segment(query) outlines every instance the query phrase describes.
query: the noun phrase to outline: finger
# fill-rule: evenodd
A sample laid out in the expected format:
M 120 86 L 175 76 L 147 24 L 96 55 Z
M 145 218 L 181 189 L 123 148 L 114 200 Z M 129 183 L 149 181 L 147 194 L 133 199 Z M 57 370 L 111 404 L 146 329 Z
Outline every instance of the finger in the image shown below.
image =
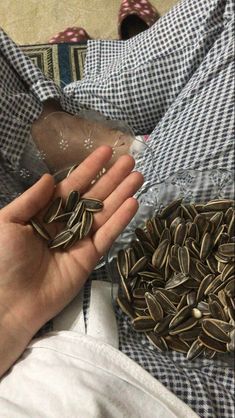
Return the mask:
M 129 176 L 125 178 L 119 186 L 105 199 L 104 204 L 102 211 L 96 214 L 94 224 L 94 232 L 103 225 L 128 198 L 133 196 L 142 185 L 144 180 L 142 175 L 138 172 L 132 172 Z
M 56 195 L 59 195 L 65 198 L 71 190 L 78 190 L 83 194 L 90 185 L 92 181 L 112 157 L 112 148 L 108 146 L 101 146 L 92 153 L 72 172 L 70 176 L 57 185 Z
M 112 193 L 123 180 L 130 174 L 134 167 L 135 163 L 134 159 L 128 155 L 124 155 L 118 159 L 112 167 L 91 187 L 87 193 L 85 193 L 84 197 L 94 197 L 103 201 L 108 197 L 110 193 Z
M 137 211 L 138 209 L 138 201 L 134 198 L 128 198 L 118 209 L 107 221 L 101 228 L 97 230 L 93 237 L 93 242 L 100 257 L 106 253 L 109 249 L 115 240 L 125 228 L 129 223 Z
M 53 194 L 54 190 L 54 182 L 53 177 L 48 174 L 46 174 L 41 177 L 41 179 L 26 191 L 23 194 L 1 210 L 0 213 L 0 220 L 19 223 L 24 223 L 28 221 L 47 205 Z

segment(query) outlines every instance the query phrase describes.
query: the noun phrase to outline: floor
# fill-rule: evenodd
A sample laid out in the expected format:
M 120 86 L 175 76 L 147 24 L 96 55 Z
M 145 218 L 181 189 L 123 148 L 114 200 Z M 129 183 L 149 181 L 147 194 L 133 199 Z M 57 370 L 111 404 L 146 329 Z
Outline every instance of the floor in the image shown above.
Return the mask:
M 120 0 L 5 0 L 0 2 L 0 8 L 1 24 L 4 30 L 18 43 L 22 45 L 40 43 L 46 43 L 51 36 L 69 26 L 80 26 L 85 28 L 91 37 L 95 38 L 110 39 L 117 39 L 117 18 L 120 5 Z M 152 4 L 156 7 L 160 15 L 164 15 L 170 8 L 178 2 L 178 0 L 152 0 Z

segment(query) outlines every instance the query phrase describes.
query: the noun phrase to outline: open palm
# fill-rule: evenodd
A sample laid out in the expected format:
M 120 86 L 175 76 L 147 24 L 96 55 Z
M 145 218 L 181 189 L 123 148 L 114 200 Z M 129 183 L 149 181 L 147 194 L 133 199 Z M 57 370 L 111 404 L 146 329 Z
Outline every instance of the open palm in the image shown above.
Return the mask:
M 101 257 L 108 249 L 116 238 L 130 221 L 138 207 L 136 200 L 132 196 L 141 185 L 143 180 L 140 173 L 132 172 L 135 163 L 130 156 L 124 156 L 119 159 L 112 168 L 91 187 L 90 186 L 92 180 L 113 155 L 110 147 L 103 146 L 90 155 L 70 176 L 55 187 L 52 176 L 44 175 L 41 180 L 12 203 L 0 211 L 1 234 L 0 239 L 0 301 L 12 317 L 24 324 L 32 335 L 47 321 L 58 313 L 74 298 Z M 29 219 L 43 211 L 53 197 L 57 195 L 66 197 L 71 190 L 79 190 L 86 196 L 94 197 L 102 200 L 104 204 L 103 210 L 95 215 L 94 225 L 91 236 L 84 239 L 65 252 L 48 249 L 46 241 L 42 240 L 28 223 Z

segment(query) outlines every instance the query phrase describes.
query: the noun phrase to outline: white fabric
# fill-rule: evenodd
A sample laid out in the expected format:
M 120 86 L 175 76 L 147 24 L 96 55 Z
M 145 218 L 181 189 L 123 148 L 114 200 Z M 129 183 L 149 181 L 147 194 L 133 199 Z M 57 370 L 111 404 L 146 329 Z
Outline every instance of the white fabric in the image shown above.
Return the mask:
M 56 331 L 69 330 L 79 332 L 85 334 L 85 326 L 83 308 L 83 288 L 80 292 L 66 308 L 59 314 L 53 319 L 53 330 Z
M 118 339 L 118 332 L 116 319 L 112 303 L 111 292 L 111 283 L 103 281 L 93 281 L 91 288 L 91 294 L 89 310 L 89 315 L 87 329 L 87 334 L 101 340 L 106 343 L 118 348 L 119 344 Z
M 121 418 L 194 418 L 198 417 L 192 410 L 143 369 L 118 350 L 92 337 L 70 331 L 61 331 L 57 333 L 51 333 L 42 339 L 34 340 L 10 372 L 0 383 L 0 414 L 1 418 Z

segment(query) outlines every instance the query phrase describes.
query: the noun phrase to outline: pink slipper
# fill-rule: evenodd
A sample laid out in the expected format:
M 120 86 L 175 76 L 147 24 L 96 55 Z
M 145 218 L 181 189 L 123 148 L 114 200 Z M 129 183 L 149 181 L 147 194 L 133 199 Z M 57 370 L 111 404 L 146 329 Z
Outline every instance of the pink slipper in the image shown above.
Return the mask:
M 50 37 L 49 43 L 72 43 L 85 41 L 91 39 L 90 37 L 84 29 L 79 27 L 70 27 L 59 33 L 51 38 Z
M 119 38 L 123 40 L 128 39 L 147 29 L 151 26 L 156 22 L 160 16 L 154 6 L 147 0 L 122 0 L 121 5 L 119 12 L 118 22 L 118 28 Z

